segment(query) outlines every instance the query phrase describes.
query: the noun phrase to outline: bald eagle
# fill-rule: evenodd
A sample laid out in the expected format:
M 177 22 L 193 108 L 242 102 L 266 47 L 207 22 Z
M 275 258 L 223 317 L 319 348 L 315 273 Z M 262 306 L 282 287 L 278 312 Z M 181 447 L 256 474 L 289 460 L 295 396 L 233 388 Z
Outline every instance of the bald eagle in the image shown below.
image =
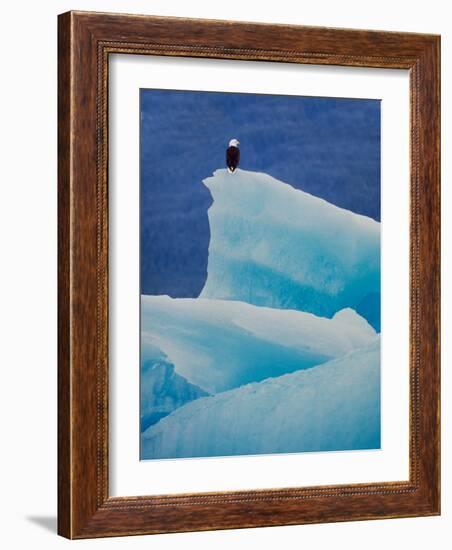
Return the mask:
M 233 173 L 238 166 L 240 159 L 240 151 L 238 145 L 241 143 L 236 139 L 231 139 L 228 147 L 226 151 L 226 164 L 228 168 L 229 172 Z

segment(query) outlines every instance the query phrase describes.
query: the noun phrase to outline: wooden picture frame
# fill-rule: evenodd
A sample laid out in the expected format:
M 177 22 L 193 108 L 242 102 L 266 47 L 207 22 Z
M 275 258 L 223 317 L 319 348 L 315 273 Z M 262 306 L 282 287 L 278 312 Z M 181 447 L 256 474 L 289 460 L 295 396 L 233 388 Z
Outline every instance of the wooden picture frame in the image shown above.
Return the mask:
M 69 538 L 81 538 L 389 518 L 436 515 L 440 513 L 440 199 L 440 37 L 432 35 L 323 28 L 81 12 L 69 12 L 59 16 L 58 175 L 59 242 L 58 247 L 58 287 L 59 291 L 58 344 L 58 533 Z M 115 53 L 198 57 L 382 68 L 409 69 L 411 118 L 410 251 L 410 481 L 214 493 L 132 497 L 110 497 L 108 487 L 108 157 L 108 87 L 109 55 Z

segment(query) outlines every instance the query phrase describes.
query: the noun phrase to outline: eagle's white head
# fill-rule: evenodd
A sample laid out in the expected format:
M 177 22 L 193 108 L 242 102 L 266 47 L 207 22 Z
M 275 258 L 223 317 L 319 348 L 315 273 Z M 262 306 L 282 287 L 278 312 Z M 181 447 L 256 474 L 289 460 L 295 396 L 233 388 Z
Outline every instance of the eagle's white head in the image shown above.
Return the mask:
M 234 138 L 232 139 L 231 139 L 229 143 L 229 147 L 233 146 L 234 147 L 238 147 L 239 143 L 240 144 L 239 140 L 238 140 Z

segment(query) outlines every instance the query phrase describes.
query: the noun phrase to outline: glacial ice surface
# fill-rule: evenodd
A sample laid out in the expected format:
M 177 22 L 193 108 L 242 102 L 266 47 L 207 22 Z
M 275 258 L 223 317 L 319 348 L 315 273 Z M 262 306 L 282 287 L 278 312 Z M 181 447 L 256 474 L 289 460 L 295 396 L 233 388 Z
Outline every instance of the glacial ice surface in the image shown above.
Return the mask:
M 279 310 L 236 301 L 201 299 L 173 299 L 167 296 L 141 296 L 141 360 L 144 367 L 160 362 L 158 353 L 163 353 L 175 368 L 175 372 L 191 384 L 210 394 L 221 392 L 249 383 L 312 367 L 348 353 L 356 348 L 365 346 L 378 338 L 374 329 L 352 309 L 345 309 L 337 313 L 330 319 L 295 310 Z
M 200 398 L 181 407 L 144 432 L 141 441 L 141 459 L 197 457 L 289 452 L 371 449 L 380 448 L 380 344 L 378 336 L 372 343 L 342 357 L 312 368 L 250 384 L 212 396 Z
M 199 298 L 170 298 L 166 296 L 141 296 L 141 459 L 380 448 L 380 301 L 380 224 L 371 219 L 337 207 L 264 174 L 239 170 L 234 175 L 220 169 L 204 182 L 214 198 L 209 211 L 210 237 L 207 280 Z
M 335 206 L 322 199 L 299 190 L 266 174 L 238 169 L 233 175 L 221 168 L 202 182 L 211 192 L 213 202 L 208 212 L 211 235 L 209 247 L 208 276 L 200 298 L 238 300 L 261 306 L 307 311 L 320 316 L 332 317 L 339 310 L 350 307 L 366 318 L 376 330 L 380 331 L 380 224 L 372 219 Z
M 147 353 L 147 358 L 142 364 L 141 369 L 140 392 L 140 428 L 142 432 L 180 406 L 195 399 L 209 395 L 205 391 L 189 382 L 175 372 L 174 366 L 160 350 L 148 346 Z

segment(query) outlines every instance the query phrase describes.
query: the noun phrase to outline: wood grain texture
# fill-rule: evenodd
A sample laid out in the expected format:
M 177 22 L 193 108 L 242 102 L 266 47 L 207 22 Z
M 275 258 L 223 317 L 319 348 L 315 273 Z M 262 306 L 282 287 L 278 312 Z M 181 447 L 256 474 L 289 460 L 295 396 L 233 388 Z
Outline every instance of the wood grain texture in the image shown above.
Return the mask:
M 65 537 L 74 538 L 232 528 L 429 515 L 440 513 L 439 408 L 440 191 L 439 126 L 439 37 L 430 35 L 352 30 L 80 12 L 70 12 L 59 16 L 59 323 L 59 433 L 59 486 L 58 531 Z M 409 69 L 411 112 L 410 340 L 410 481 L 358 485 L 139 497 L 108 497 L 108 60 L 111 53 L 201 57 Z
M 70 515 L 66 512 L 72 508 L 71 497 L 71 462 L 70 441 L 71 435 L 70 384 L 71 362 L 70 355 L 71 351 L 70 338 L 70 304 L 71 300 L 69 271 L 70 265 L 70 225 L 71 221 L 70 208 L 70 191 L 71 171 L 70 167 L 71 151 L 71 126 L 70 115 L 71 111 L 70 52 L 70 32 L 59 32 L 58 39 L 58 118 L 59 122 L 58 129 L 58 526 L 59 532 L 68 534 L 71 532 Z M 67 26 L 70 18 L 70 14 L 64 14 L 60 20 L 60 26 Z

